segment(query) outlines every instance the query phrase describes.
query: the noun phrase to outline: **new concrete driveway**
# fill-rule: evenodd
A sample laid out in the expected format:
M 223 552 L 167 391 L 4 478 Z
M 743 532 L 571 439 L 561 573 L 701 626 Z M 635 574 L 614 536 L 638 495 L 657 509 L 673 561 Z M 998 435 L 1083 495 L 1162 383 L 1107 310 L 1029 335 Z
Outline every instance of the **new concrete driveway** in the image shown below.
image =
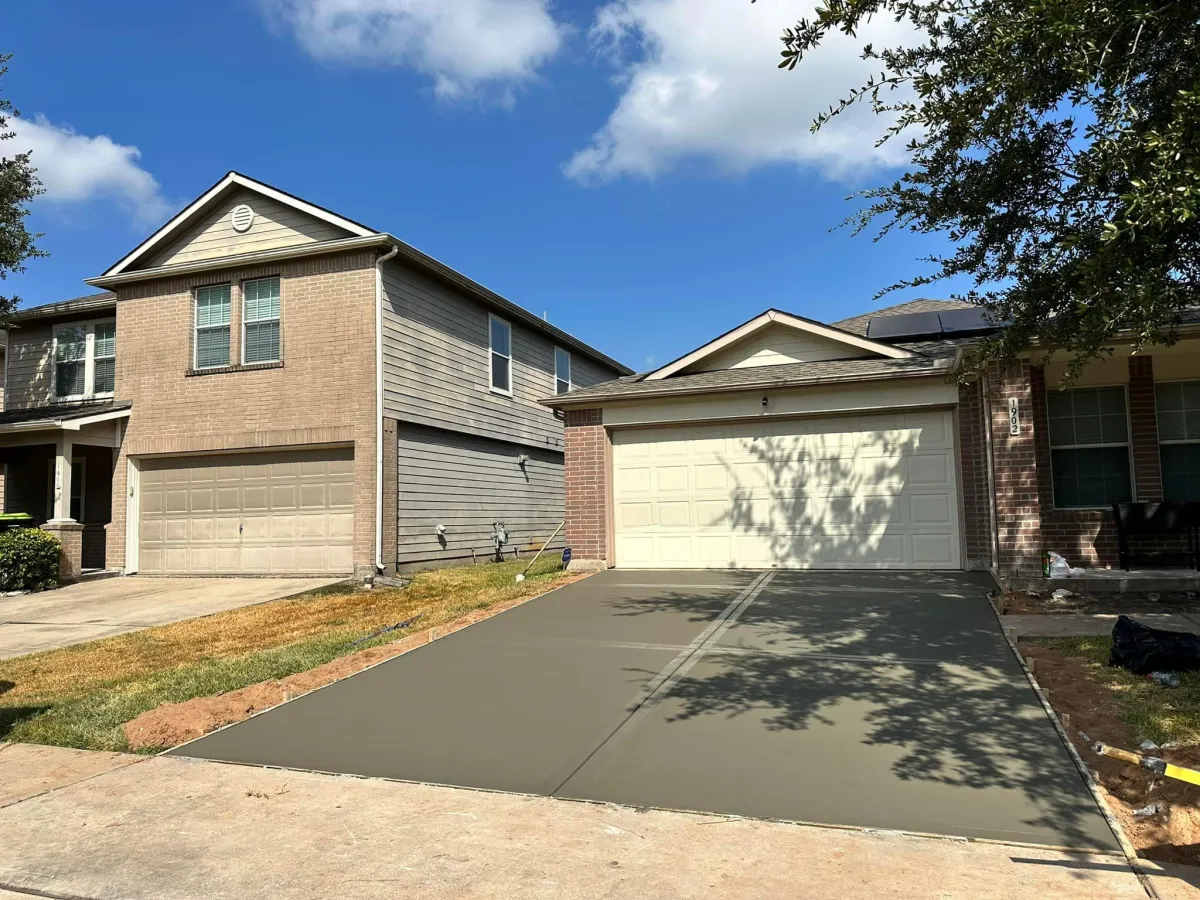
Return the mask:
M 333 578 L 181 578 L 132 576 L 83 582 L 52 591 L 0 599 L 0 659 L 46 650 L 145 628 L 283 598 L 337 582 Z
M 962 836 L 1110 851 L 1118 846 L 997 627 L 985 596 L 987 579 L 959 573 L 636 572 L 610 571 L 569 586 L 394 660 L 173 751 L 174 755 L 676 809 Z

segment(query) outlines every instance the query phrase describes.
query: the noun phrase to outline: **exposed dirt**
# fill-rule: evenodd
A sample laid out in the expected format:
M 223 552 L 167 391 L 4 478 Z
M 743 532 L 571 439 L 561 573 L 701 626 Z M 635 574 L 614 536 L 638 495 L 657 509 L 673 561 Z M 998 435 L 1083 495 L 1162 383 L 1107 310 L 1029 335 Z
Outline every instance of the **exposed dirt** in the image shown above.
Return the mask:
M 1110 689 L 1096 682 L 1083 664 L 1052 649 L 1022 641 L 1020 648 L 1027 661 L 1032 661 L 1035 676 L 1057 714 L 1070 716 L 1065 729 L 1086 765 L 1094 772 L 1108 803 L 1141 856 L 1158 861 L 1200 865 L 1200 787 L 1171 779 L 1159 778 L 1143 768 L 1097 755 L 1091 747 L 1098 741 L 1135 752 L 1138 746 L 1121 718 L 1119 701 Z M 1151 754 L 1174 764 L 1190 768 L 1200 768 L 1200 746 L 1156 750 Z M 1152 804 L 1164 804 L 1161 813 L 1136 818 L 1132 812 Z
M 132 751 L 167 749 L 197 738 L 226 725 L 245 720 L 255 714 L 351 675 L 379 662 L 402 654 L 535 598 L 529 597 L 495 605 L 472 613 L 446 624 L 411 635 L 396 642 L 364 650 L 282 679 L 263 682 L 215 696 L 194 698 L 178 704 L 164 704 L 129 721 L 122 726 Z
M 1156 594 L 1143 592 L 1090 594 L 1077 592 L 1068 586 L 1071 596 L 1056 600 L 1050 591 L 1043 593 L 1029 593 L 1021 591 L 1007 591 L 998 601 L 1000 614 L 1024 614 L 1045 615 L 1078 614 L 1200 613 L 1200 596 L 1195 592 L 1179 592 Z

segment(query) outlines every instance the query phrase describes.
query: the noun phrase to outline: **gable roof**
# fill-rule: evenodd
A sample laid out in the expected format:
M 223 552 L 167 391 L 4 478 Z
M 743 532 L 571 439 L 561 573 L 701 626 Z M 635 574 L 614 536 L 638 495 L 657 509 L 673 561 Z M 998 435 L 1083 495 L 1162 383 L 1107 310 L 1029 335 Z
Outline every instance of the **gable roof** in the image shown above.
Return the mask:
M 14 324 L 32 320 L 89 313 L 106 313 L 116 309 L 116 295 L 111 292 L 102 292 L 76 298 L 44 304 L 15 311 L 10 318 Z
M 179 235 L 189 221 L 228 191 L 240 188 L 256 192 L 345 231 L 352 237 L 367 237 L 381 234 L 380 232 L 281 190 L 234 171 L 230 171 L 221 179 L 128 254 L 104 272 L 102 277 L 107 278 L 122 274 L 154 250 L 167 245 L 170 239 Z
M 839 321 L 834 325 L 843 330 L 865 336 L 868 330 L 868 324 L 872 318 L 926 312 L 938 312 L 955 309 L 970 308 L 971 304 L 962 301 L 930 299 L 917 299 Z
M 891 345 L 870 340 L 861 335 L 809 319 L 774 309 L 770 309 L 687 354 L 646 375 L 643 381 L 657 381 L 670 377 L 728 347 L 773 324 L 789 327 L 861 350 L 865 350 L 884 358 L 897 359 L 909 358 L 915 355 L 911 351 Z

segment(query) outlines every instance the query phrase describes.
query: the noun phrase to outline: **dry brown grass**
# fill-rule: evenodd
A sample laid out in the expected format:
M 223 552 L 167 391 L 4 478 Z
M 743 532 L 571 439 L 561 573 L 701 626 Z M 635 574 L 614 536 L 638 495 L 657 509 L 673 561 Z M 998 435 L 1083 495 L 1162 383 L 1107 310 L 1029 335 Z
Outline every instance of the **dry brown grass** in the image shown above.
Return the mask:
M 5 707 L 51 703 L 81 697 L 106 687 L 213 660 L 229 659 L 312 639 L 359 638 L 375 630 L 421 615 L 413 627 L 422 629 L 448 622 L 467 612 L 549 590 L 574 578 L 558 571 L 556 560 L 546 560 L 521 584 L 514 583 L 514 575 L 524 567 L 524 562 L 449 569 L 418 574 L 406 588 L 365 591 L 341 586 L 287 599 L 239 609 L 70 647 L 0 662 L 0 681 L 12 684 L 0 700 Z

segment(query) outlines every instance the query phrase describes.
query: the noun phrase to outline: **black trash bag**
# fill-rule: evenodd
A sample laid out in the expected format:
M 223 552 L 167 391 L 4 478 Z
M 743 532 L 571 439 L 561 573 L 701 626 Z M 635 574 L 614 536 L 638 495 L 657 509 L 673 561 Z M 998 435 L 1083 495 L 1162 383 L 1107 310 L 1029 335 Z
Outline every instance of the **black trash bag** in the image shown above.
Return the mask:
M 1167 672 L 1200 670 L 1200 636 L 1188 633 L 1153 629 L 1121 614 L 1112 631 L 1113 643 L 1108 665 L 1124 668 L 1136 674 L 1145 675 L 1155 671 Z

